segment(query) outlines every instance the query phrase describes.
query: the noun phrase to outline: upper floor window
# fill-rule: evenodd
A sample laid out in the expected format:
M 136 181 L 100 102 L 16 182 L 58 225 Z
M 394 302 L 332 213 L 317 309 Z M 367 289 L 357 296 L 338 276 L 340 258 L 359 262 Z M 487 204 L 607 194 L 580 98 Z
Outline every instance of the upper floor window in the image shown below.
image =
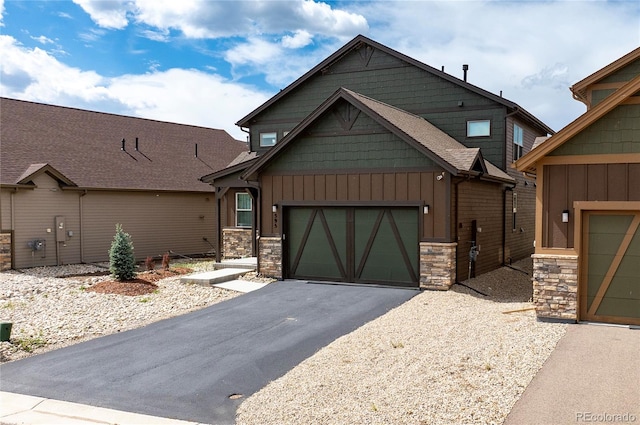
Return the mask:
M 270 132 L 268 133 L 260 133 L 260 147 L 268 147 L 273 146 L 276 144 L 277 138 L 277 133 L 275 132 Z
M 516 124 L 514 124 L 513 129 L 513 160 L 515 161 L 519 159 L 523 155 L 524 143 L 523 133 L 523 129 Z
M 490 120 L 476 120 L 472 121 L 467 121 L 467 137 L 477 137 L 490 136 L 491 132 L 490 131 Z
M 252 201 L 251 197 L 248 193 L 238 192 L 236 195 L 236 227 L 252 227 Z

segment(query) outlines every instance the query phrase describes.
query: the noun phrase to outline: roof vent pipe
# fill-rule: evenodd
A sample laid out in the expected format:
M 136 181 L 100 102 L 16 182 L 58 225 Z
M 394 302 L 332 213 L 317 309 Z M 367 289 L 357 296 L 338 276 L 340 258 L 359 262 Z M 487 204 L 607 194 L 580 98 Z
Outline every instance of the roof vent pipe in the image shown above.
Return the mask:
M 122 145 L 121 150 L 124 151 L 125 151 L 125 140 L 123 137 L 121 144 L 122 142 Z
M 198 145 L 196 142 L 195 147 L 195 158 L 198 158 Z
M 136 151 L 140 150 L 138 148 L 138 137 L 136 137 L 135 142 L 135 151 Z
M 467 64 L 463 64 L 462 68 L 463 72 L 463 79 L 466 83 L 467 81 L 467 72 L 469 68 L 469 65 Z
M 442 72 L 444 72 L 445 68 L 445 66 L 442 66 L 441 69 Z

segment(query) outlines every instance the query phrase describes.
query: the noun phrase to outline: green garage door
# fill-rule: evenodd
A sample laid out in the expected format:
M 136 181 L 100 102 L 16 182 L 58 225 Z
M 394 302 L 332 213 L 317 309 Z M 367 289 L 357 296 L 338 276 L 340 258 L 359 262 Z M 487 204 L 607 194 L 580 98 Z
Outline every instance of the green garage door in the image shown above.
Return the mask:
M 583 233 L 584 248 L 583 267 L 584 272 L 581 288 L 581 319 L 624 324 L 640 324 L 640 213 L 604 213 L 590 212 L 585 214 Z
M 285 276 L 291 278 L 407 286 L 418 286 L 419 265 L 418 238 L 418 208 L 314 207 L 294 207 L 286 209 L 285 252 Z

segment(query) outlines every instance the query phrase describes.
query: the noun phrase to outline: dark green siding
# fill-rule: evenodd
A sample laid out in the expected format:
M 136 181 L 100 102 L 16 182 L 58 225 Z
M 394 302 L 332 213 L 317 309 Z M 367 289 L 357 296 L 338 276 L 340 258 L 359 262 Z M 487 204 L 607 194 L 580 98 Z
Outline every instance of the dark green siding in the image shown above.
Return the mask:
M 592 97 L 591 101 L 592 103 L 592 107 L 595 106 L 605 99 L 610 95 L 616 91 L 615 89 L 607 89 L 603 90 L 594 90 L 592 93 Z
M 640 105 L 621 105 L 574 137 L 552 152 L 549 156 L 611 154 L 626 153 L 640 153 Z
M 598 82 L 598 84 L 615 83 L 623 82 L 627 82 L 631 80 L 640 75 L 640 60 L 636 60 L 623 68 L 615 72 Z
M 330 111 L 318 119 L 311 128 L 308 135 L 299 136 L 276 158 L 271 161 L 266 171 L 277 172 L 300 170 L 330 170 L 373 169 L 433 167 L 435 163 L 413 147 L 395 135 L 391 133 L 364 113 L 360 113 L 352 128 L 348 131 L 343 130 L 335 116 Z
M 251 126 L 252 150 L 258 150 L 259 132 L 278 131 L 281 139 L 283 131 L 289 131 L 338 89 L 344 87 L 426 118 L 431 121 L 442 130 L 466 145 L 482 147 L 485 158 L 498 165 L 502 165 L 502 145 L 504 138 L 504 108 L 499 108 L 499 104 L 487 98 L 384 53 L 376 49 L 366 65 L 358 51 L 352 51 L 327 70 L 312 77 L 256 117 L 256 121 Z M 466 141 L 466 119 L 482 119 L 488 117 L 492 118 L 492 137 L 481 141 Z M 462 107 L 457 106 L 459 102 L 463 103 Z

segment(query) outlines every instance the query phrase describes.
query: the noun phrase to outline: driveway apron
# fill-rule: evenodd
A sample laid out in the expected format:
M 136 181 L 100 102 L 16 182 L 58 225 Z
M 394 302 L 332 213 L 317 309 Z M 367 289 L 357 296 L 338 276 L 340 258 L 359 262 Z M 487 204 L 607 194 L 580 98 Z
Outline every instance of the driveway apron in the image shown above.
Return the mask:
M 405 289 L 319 284 L 296 281 L 283 281 L 270 284 L 264 288 L 186 315 L 157 322 L 142 328 L 103 337 L 0 366 L 0 390 L 170 418 L 214 424 L 234 423 L 236 408 L 245 398 L 279 377 L 324 346 L 412 298 L 418 291 Z

